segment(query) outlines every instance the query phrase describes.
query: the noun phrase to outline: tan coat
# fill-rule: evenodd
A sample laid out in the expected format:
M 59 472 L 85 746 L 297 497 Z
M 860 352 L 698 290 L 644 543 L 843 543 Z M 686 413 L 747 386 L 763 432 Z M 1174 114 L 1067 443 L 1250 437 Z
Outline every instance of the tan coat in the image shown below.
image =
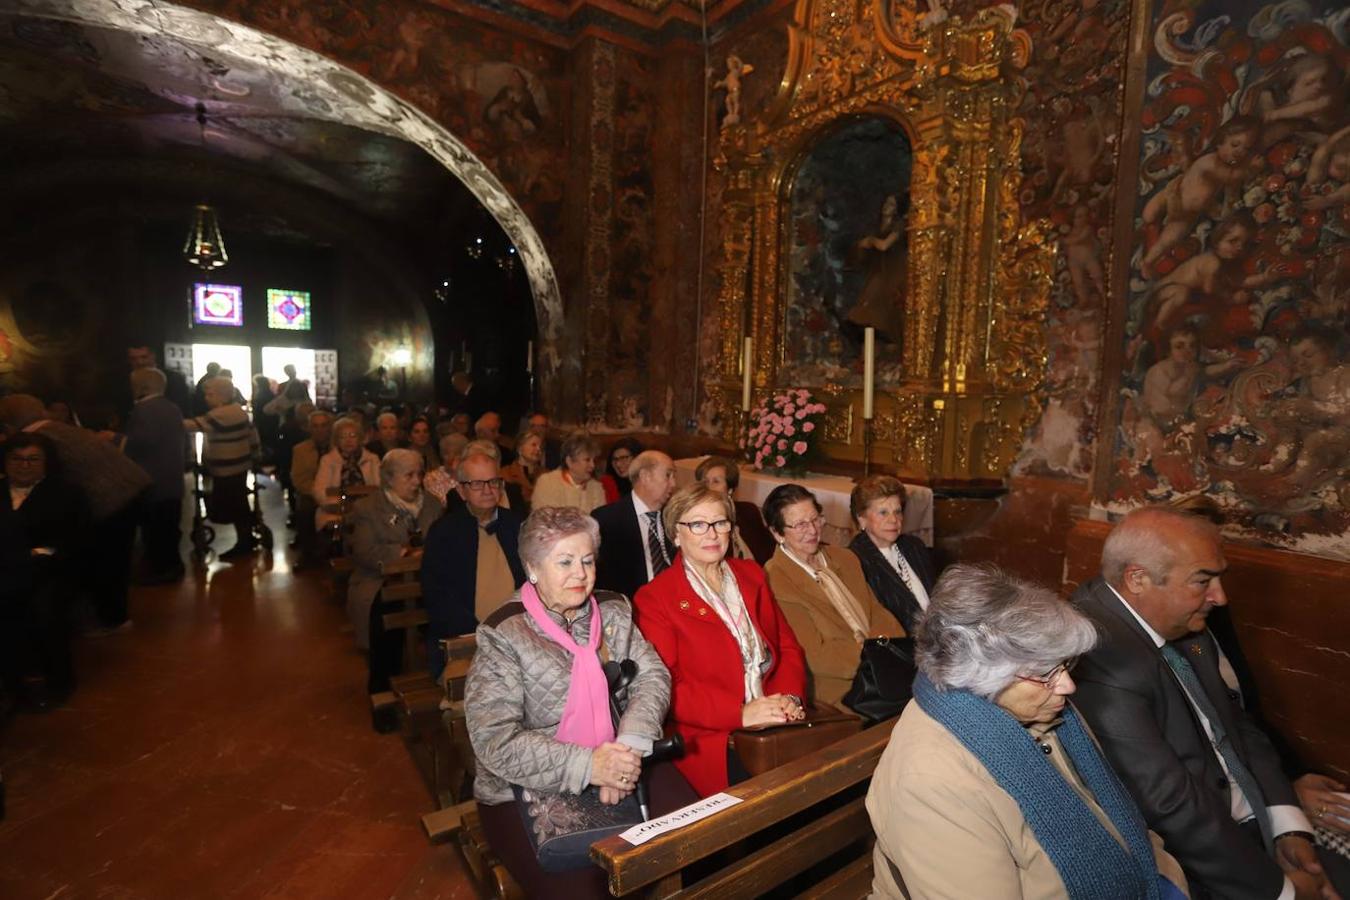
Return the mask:
M 848 625 L 817 582 L 793 560 L 785 556 L 780 547 L 764 566 L 772 592 L 805 653 L 812 699 L 837 706 L 851 685 L 858 667 L 861 648 Z M 868 615 L 868 637 L 899 637 L 905 634 L 903 627 L 877 600 L 868 585 L 856 556 L 847 549 L 822 545 L 820 549 L 827 557 L 830 567 L 864 607 Z
M 911 701 L 904 711 L 879 762 L 865 802 L 876 834 L 872 897 L 920 900 L 987 898 L 1034 900 L 1061 900 L 1067 896 L 1062 878 L 1025 820 L 1017 803 L 958 739 Z M 1159 871 L 1185 892 L 1187 883 L 1178 863 L 1162 849 L 1161 839 L 1150 832 Z M 1053 731 L 1042 739 L 1052 745 L 1057 769 L 1066 761 Z M 1092 797 L 1075 775 L 1067 780 L 1086 801 Z M 1093 798 L 1088 804 L 1101 819 L 1106 816 Z

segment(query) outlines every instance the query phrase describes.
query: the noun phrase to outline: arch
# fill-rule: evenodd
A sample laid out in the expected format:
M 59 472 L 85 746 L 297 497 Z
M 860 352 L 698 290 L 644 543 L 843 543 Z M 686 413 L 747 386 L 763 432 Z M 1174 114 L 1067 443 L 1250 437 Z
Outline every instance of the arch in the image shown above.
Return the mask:
M 156 0 L 112 0 L 93 4 L 77 0 L 13 0 L 0 4 L 0 11 L 15 15 L 58 20 L 88 26 L 171 38 L 206 56 L 229 57 L 271 70 L 304 89 L 292 91 L 296 116 L 339 122 L 402 139 L 421 148 L 459 179 L 496 220 L 516 248 L 531 287 L 541 348 L 540 366 L 546 391 L 554 382 L 560 359 L 558 348 L 563 328 L 563 311 L 557 278 L 537 230 L 497 178 L 463 142 L 419 109 L 363 75 L 325 56 L 282 38 L 206 12 Z

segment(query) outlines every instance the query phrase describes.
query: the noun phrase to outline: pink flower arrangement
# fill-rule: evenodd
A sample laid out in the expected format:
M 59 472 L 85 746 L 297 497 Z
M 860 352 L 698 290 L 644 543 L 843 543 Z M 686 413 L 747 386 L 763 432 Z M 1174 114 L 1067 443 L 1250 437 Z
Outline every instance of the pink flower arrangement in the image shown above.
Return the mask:
M 816 401 L 807 389 L 791 389 L 775 395 L 767 402 L 752 410 L 749 429 L 740 444 L 749 450 L 754 468 L 796 473 L 803 472 L 814 452 L 818 428 L 826 411 L 826 405 Z

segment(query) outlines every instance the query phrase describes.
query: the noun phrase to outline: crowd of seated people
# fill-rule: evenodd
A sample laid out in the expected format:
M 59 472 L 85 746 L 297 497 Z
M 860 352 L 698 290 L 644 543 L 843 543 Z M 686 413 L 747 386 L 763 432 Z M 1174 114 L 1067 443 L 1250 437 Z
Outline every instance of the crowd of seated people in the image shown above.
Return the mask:
M 654 815 L 750 778 L 734 734 L 788 725 L 845 701 L 869 638 L 913 641 L 918 676 L 872 781 L 866 804 L 875 832 L 876 897 L 980 896 L 1333 898 L 1347 887 L 1347 862 L 1327 849 L 1350 830 L 1350 796 L 1328 775 L 1290 771 L 1252 713 L 1249 686 L 1235 683 L 1232 636 L 1211 637 L 1206 618 L 1224 605 L 1222 547 L 1214 527 L 1176 510 L 1144 509 L 1124 518 L 1104 547 L 1100 577 L 1082 586 L 1071 602 L 991 566 L 960 564 L 941 574 L 927 546 L 902 530 L 906 487 L 888 475 L 862 479 L 850 497 L 857 533 L 845 547 L 822 542 L 822 504 L 803 484 L 780 485 L 758 506 L 735 498 L 741 471 L 733 458 L 707 457 L 682 489 L 671 456 L 625 437 L 605 446 L 583 431 L 553 443 L 542 413 L 526 418 L 514 440 L 503 438 L 497 412 L 353 406 L 340 413 L 314 408 L 303 383 L 255 387 L 251 410 L 219 370 L 201 381 L 196 401 L 150 362 L 128 375 L 130 406 L 122 427 L 96 434 L 25 394 L 0 398 L 6 502 L 0 512 L 0 647 L 4 697 L 34 709 L 50 708 L 73 690 L 72 598 L 88 596 L 97 629 L 125 628 L 132 541 L 141 529 L 147 583 L 181 578 L 180 532 L 186 435 L 201 431 L 211 519 L 237 529 L 227 562 L 253 554 L 248 474 L 270 458 L 295 496 L 297 560 L 320 560 L 334 543 L 320 539 L 331 524 L 352 567 L 345 600 L 357 641 L 367 652 L 369 692 L 385 691 L 403 667 L 404 635 L 383 629 L 383 563 L 419 559 L 429 675 L 444 667 L 441 639 L 477 634 L 464 705 L 479 772 L 474 788 L 488 840 L 528 894 L 604 895 L 598 868 L 545 872 L 524 822 L 540 798 L 590 796 L 601 805 L 629 804 L 642 779 Z M 685 750 L 671 765 L 649 763 L 655 741 L 677 732 Z M 635 663 L 617 690 L 606 663 Z M 82 553 L 109 565 L 64 565 Z M 276 428 L 257 428 L 260 415 L 277 416 Z

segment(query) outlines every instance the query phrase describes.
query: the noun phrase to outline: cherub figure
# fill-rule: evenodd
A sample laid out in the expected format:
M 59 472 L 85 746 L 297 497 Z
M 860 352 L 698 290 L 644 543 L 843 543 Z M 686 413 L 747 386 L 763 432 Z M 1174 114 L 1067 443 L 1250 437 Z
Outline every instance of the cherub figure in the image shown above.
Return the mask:
M 1098 296 L 1104 298 L 1106 294 L 1104 272 L 1101 261 L 1101 247 L 1096 234 L 1096 228 L 1091 220 L 1089 208 L 1084 204 L 1074 207 L 1070 228 L 1061 241 L 1075 295 L 1080 306 L 1086 306 L 1093 296 L 1089 292 L 1089 283 L 1096 291 Z
M 1199 332 L 1194 326 L 1183 324 L 1172 331 L 1168 339 L 1168 355 L 1148 369 L 1144 377 L 1140 399 L 1141 410 L 1162 430 L 1171 430 L 1184 419 L 1196 394 L 1202 376 L 1221 377 L 1240 367 L 1242 363 L 1235 358 L 1203 366 L 1199 359 Z
M 1337 337 L 1332 331 L 1310 326 L 1294 334 L 1289 345 L 1290 357 L 1296 377 L 1294 385 L 1298 395 L 1278 404 L 1274 417 L 1297 429 L 1301 442 L 1301 449 L 1291 479 L 1303 489 L 1310 488 L 1322 478 L 1344 466 L 1350 454 L 1350 364 L 1336 362 Z
M 729 54 L 726 59 L 727 72 L 723 78 L 714 83 L 714 89 L 721 88 L 726 91 L 725 101 L 726 113 L 720 127 L 724 129 L 741 122 L 741 98 L 742 78 L 754 71 L 754 66 L 744 63 L 737 54 Z
M 1312 132 L 1317 136 L 1329 134 L 1339 123 L 1338 118 L 1344 111 L 1339 70 L 1328 58 L 1314 53 L 1307 53 L 1293 59 L 1273 75 L 1253 85 L 1248 94 L 1254 97 L 1253 112 L 1262 122 L 1264 144 L 1268 147 L 1297 132 Z M 1281 90 L 1277 93 L 1271 84 L 1271 80 Z
M 1340 183 L 1338 187 L 1326 194 L 1309 198 L 1304 204 L 1307 209 L 1314 210 L 1328 209 L 1350 202 L 1350 125 L 1334 134 L 1321 144 L 1313 154 L 1308 171 L 1307 184 L 1316 187 L 1329 178 Z
M 1261 136 L 1261 124 L 1253 117 L 1235 116 L 1221 126 L 1215 134 L 1210 151 L 1199 157 L 1148 201 L 1143 210 L 1142 219 L 1147 225 L 1163 219 L 1162 232 L 1142 260 L 1141 270 L 1146 277 L 1152 277 L 1154 264 L 1190 233 L 1196 223 L 1221 192 L 1225 195 L 1225 208 L 1231 207 L 1238 198 L 1238 191 L 1259 163 L 1256 152 Z

